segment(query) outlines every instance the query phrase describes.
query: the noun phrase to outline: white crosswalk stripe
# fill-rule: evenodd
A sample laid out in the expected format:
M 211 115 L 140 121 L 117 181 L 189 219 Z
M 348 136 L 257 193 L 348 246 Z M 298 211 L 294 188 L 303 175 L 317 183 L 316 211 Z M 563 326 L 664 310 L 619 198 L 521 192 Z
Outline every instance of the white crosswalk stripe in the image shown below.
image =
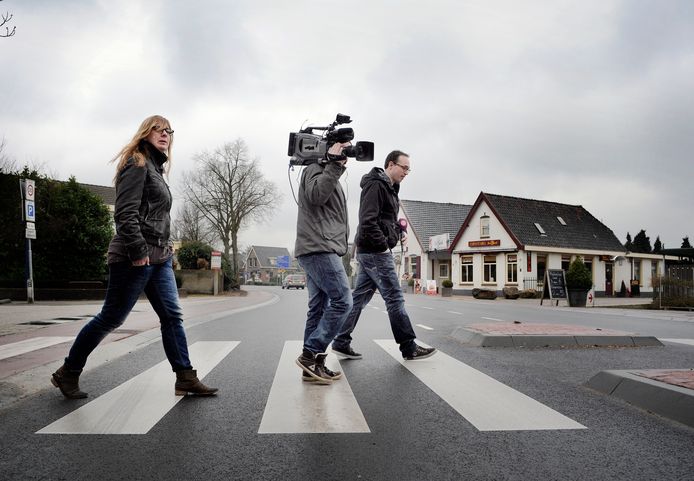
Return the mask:
M 51 424 L 38 431 L 37 434 L 145 434 L 171 409 L 183 398 L 174 394 L 174 385 L 175 379 L 168 361 L 164 361 L 151 368 Z M 205 341 L 192 344 L 188 349 L 198 373 L 198 377 L 202 379 L 238 345 L 238 341 Z
M 75 337 L 52 336 L 50 337 L 37 337 L 0 346 L 0 360 L 5 359 L 23 354 L 55 345 L 72 341 Z
M 694 339 L 683 339 L 677 338 L 679 339 L 671 338 L 660 338 L 661 341 L 664 341 L 673 343 L 684 344 L 694 346 Z
M 259 434 L 278 433 L 369 433 L 370 429 L 356 400 L 345 375 L 331 385 L 318 385 L 301 381 L 302 370 L 294 362 L 302 351 L 303 341 L 286 341 L 276 372 L 259 429 Z M 329 355 L 326 364 L 331 370 L 340 370 L 339 362 L 334 356 Z
M 584 429 L 584 426 L 473 368 L 441 352 L 429 358 L 415 361 L 404 361 L 397 345 L 393 340 L 374 340 L 377 344 L 404 366 L 480 431 L 533 430 Z

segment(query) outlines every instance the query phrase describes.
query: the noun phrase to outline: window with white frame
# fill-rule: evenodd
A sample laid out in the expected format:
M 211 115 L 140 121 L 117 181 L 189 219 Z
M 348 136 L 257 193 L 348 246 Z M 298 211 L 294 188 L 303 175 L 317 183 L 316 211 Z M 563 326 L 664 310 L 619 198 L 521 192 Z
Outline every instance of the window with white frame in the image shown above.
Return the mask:
M 442 278 L 448 278 L 449 276 L 449 265 L 446 263 L 443 263 L 439 264 L 439 277 Z
M 460 261 L 461 259 L 461 283 L 473 283 L 473 256 L 461 256 Z
M 633 263 L 634 269 L 633 275 L 633 279 L 639 281 L 641 280 L 641 261 L 636 259 Z
M 490 237 L 490 218 L 486 214 L 480 217 L 480 237 L 482 238 L 486 238 Z
M 507 277 L 506 279 L 507 283 L 517 283 L 517 254 L 507 254 L 506 258 L 507 272 Z
M 485 255 L 484 258 L 483 281 L 486 283 L 491 283 L 496 282 L 496 255 Z
M 652 260 L 651 261 L 651 282 L 653 283 L 658 277 L 658 261 Z

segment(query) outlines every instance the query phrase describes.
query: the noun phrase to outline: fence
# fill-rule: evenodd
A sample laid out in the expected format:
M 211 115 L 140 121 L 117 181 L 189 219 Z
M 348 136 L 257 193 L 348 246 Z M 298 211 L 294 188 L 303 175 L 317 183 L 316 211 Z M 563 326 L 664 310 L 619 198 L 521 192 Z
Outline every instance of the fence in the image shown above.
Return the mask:
M 532 289 L 537 290 L 541 290 L 543 286 L 543 281 L 538 282 L 538 279 L 535 277 L 528 277 L 523 279 L 523 289 L 525 290 Z
M 688 266 L 676 265 L 674 266 L 669 266 L 664 277 L 654 280 L 654 287 L 653 294 L 654 300 L 659 298 L 664 305 L 675 307 L 694 307 L 694 266 Z

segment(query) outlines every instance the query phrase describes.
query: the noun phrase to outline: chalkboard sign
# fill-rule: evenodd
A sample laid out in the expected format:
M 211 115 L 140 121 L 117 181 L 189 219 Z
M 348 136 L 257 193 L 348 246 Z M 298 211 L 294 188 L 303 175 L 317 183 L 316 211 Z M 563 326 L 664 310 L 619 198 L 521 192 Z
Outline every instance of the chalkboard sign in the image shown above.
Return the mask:
M 557 306 L 558 304 L 558 299 L 564 299 L 568 301 L 567 291 L 564 271 L 560 269 L 549 269 L 545 272 L 545 276 L 541 304 L 544 299 L 557 300 Z

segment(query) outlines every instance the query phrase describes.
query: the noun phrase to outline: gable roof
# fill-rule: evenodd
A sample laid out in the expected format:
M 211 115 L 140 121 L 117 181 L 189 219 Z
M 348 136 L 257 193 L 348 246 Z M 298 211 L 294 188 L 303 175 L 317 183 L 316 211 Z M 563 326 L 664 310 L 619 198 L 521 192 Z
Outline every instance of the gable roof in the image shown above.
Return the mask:
M 626 252 L 625 248 L 610 229 L 599 221 L 580 205 L 570 205 L 553 202 L 498 195 L 481 192 L 470 213 L 472 215 L 481 202 L 485 201 L 509 234 L 520 247 L 528 245 L 534 246 Z M 456 237 L 455 242 L 461 237 L 465 227 L 464 225 Z M 545 234 L 543 235 L 536 226 L 536 223 L 540 225 Z M 567 224 L 562 224 L 559 217 Z
M 414 234 L 425 252 L 429 252 L 429 237 L 441 234 L 449 233 L 452 240 L 461 227 L 469 212 L 472 206 L 460 204 L 430 202 L 400 199 L 400 204 L 412 229 L 407 231 Z
M 94 194 L 101 198 L 103 202 L 107 205 L 115 206 L 116 197 L 116 191 L 115 187 L 80 183 L 81 186 L 89 190 Z
M 283 256 L 289 256 L 290 260 L 290 267 L 291 265 L 292 258 L 290 255 L 288 249 L 283 247 L 279 247 L 257 246 L 254 245 L 250 247 L 255 254 L 260 264 L 260 267 L 278 267 L 270 263 L 269 258 L 275 258 Z M 249 251 L 249 257 L 251 252 Z

